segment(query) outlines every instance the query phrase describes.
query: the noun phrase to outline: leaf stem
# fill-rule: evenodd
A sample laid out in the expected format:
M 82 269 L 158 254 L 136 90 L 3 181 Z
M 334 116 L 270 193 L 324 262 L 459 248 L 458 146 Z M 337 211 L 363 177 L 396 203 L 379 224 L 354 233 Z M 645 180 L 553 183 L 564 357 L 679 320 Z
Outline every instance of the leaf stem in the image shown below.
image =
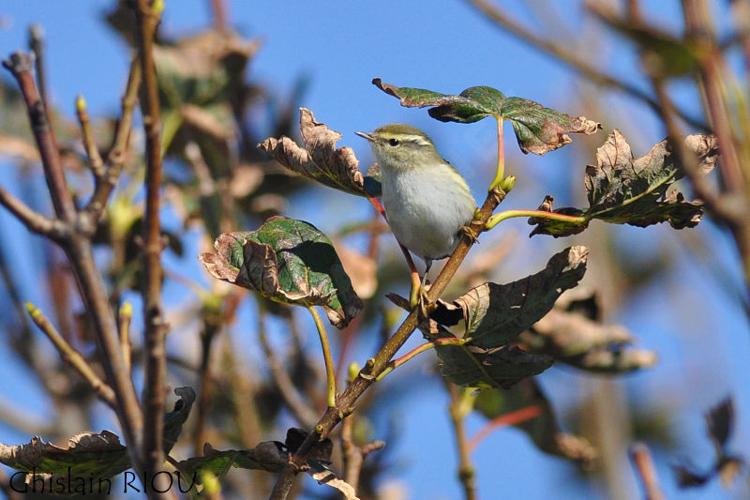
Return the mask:
M 537 218 L 553 220 L 575 224 L 586 224 L 586 217 L 582 216 L 574 216 L 539 210 L 507 210 L 491 216 L 488 221 L 486 226 L 488 230 L 491 229 L 499 223 L 505 220 L 513 218 L 519 218 L 523 217 L 528 218 Z
M 494 190 L 503 181 L 505 174 L 504 142 L 503 124 L 505 120 L 500 116 L 496 116 L 497 126 L 497 164 L 495 177 L 490 185 L 489 191 Z
M 336 408 L 336 388 L 335 365 L 331 354 L 330 345 L 325 327 L 318 313 L 313 306 L 308 306 L 307 308 L 312 316 L 320 339 L 325 366 L 327 381 L 327 404 L 329 408 Z
M 383 371 L 376 379 L 378 381 L 382 380 L 384 377 L 397 368 L 422 353 L 437 347 L 446 345 L 461 346 L 468 342 L 469 338 L 438 338 L 420 345 L 403 355 L 389 362 L 387 367 Z

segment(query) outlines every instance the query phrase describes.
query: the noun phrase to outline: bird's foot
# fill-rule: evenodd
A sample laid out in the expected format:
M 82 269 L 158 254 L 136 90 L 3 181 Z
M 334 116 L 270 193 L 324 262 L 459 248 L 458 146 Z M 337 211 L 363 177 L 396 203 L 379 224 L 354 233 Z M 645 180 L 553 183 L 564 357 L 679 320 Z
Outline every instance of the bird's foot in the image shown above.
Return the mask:
M 479 231 L 478 231 L 472 227 L 471 223 L 461 227 L 460 233 L 470 238 L 472 244 L 478 240 L 479 236 Z
M 413 288 L 410 298 L 410 305 L 412 310 L 416 309 L 418 310 L 420 319 L 427 319 L 432 305 L 427 295 L 427 287 L 421 286 L 415 290 Z

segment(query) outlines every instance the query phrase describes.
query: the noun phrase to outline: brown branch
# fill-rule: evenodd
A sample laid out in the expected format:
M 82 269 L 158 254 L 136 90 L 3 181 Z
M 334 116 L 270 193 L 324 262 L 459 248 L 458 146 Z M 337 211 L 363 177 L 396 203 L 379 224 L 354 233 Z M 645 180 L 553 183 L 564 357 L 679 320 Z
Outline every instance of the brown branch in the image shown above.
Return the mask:
M 503 414 L 491 420 L 474 435 L 469 442 L 468 446 L 470 451 L 473 451 L 482 441 L 496 430 L 505 427 L 519 424 L 536 417 L 542 414 L 542 409 L 538 406 L 528 406 L 515 411 Z
M 209 0 L 210 2 L 213 19 L 214 28 L 220 31 L 223 31 L 227 29 L 228 22 L 227 9 L 224 0 Z
M 354 415 L 351 415 L 342 421 L 341 436 L 342 451 L 343 458 L 344 480 L 356 491 L 358 490 L 361 471 L 364 461 L 369 454 L 373 452 L 381 449 L 385 446 L 385 442 L 378 440 L 370 442 L 362 446 L 357 445 L 354 440 Z
M 629 455 L 633 466 L 636 472 L 644 491 L 644 498 L 647 500 L 663 500 L 665 497 L 659 486 L 656 471 L 648 447 L 642 443 L 636 443 L 631 446 Z
M 658 113 L 658 103 L 656 99 L 636 86 L 621 80 L 600 70 L 574 51 L 570 50 L 565 46 L 539 36 L 509 17 L 498 7 L 487 0 L 464 0 L 469 4 L 473 6 L 489 20 L 505 31 L 563 63 L 597 85 L 616 89 L 630 96 L 643 102 Z M 706 130 L 708 126 L 700 120 L 690 116 L 682 110 L 676 110 L 681 119 L 693 127 L 700 130 Z
M 270 370 L 274 383 L 287 407 L 298 422 L 306 428 L 312 428 L 315 424 L 318 418 L 312 407 L 306 402 L 298 391 L 285 368 L 273 350 L 267 337 L 266 326 L 266 310 L 260 299 L 258 302 L 258 338 Z
M 162 269 L 160 257 L 163 246 L 160 224 L 160 193 L 162 173 L 160 108 L 158 86 L 153 51 L 154 37 L 160 18 L 158 7 L 164 7 L 159 1 L 152 4 L 149 0 L 138 0 L 136 8 L 139 56 L 143 78 L 141 108 L 146 139 L 146 174 L 145 178 L 146 200 L 143 242 L 145 278 L 143 288 L 144 341 L 146 354 L 145 366 L 144 399 L 143 453 L 144 475 L 154 477 L 160 471 L 164 461 L 163 438 L 166 385 L 165 339 L 167 327 L 162 313 L 161 294 Z M 160 497 L 154 490 L 150 497 Z
M 326 437 L 335 426 L 346 416 L 353 412 L 357 401 L 387 367 L 390 360 L 408 339 L 420 323 L 418 307 L 414 309 L 403 321 L 396 331 L 386 342 L 374 357 L 369 359 L 365 367 L 337 399 L 337 408 L 329 408 L 295 453 L 289 458 L 289 464 L 277 479 L 270 498 L 286 498 L 297 473 L 304 465 L 307 454 L 311 451 L 318 440 Z M 441 296 L 476 240 L 467 234 L 463 234 L 461 241 L 448 260 L 427 293 L 427 302 L 432 305 Z M 481 233 L 494 210 L 507 194 L 498 188 L 490 192 L 479 210 L 470 224 L 470 230 L 477 234 Z
M 75 219 L 76 213 L 71 193 L 67 187 L 64 171 L 56 139 L 50 124 L 46 109 L 36 86 L 33 74 L 33 58 L 30 54 L 22 52 L 14 52 L 9 59 L 3 61 L 3 66 L 11 72 L 18 84 L 24 99 L 32 129 L 43 164 L 45 177 L 57 216 L 65 222 L 71 222 Z
M 79 290 L 95 332 L 101 360 L 108 382 L 114 391 L 117 399 L 117 414 L 134 468 L 140 472 L 140 433 L 142 425 L 142 416 L 132 383 L 120 352 L 117 329 L 102 278 L 94 261 L 91 242 L 81 230 L 80 221 L 76 221 L 76 213 L 71 194 L 67 188 L 56 140 L 48 120 L 31 72 L 32 68 L 31 56 L 23 53 L 15 53 L 2 64 L 16 77 L 25 102 L 42 163 L 48 187 L 58 219 L 57 223 L 64 225 L 68 233 L 58 242 L 65 251 L 75 275 Z
M 68 343 L 60 334 L 40 310 L 31 303 L 27 303 L 26 307 L 30 317 L 37 326 L 47 337 L 58 351 L 62 359 L 76 371 L 91 387 L 100 399 L 112 408 L 116 408 L 116 400 L 114 392 L 110 386 L 103 381 L 95 372 L 80 352 Z
M 135 106 L 138 100 L 138 93 L 141 81 L 141 64 L 137 57 L 132 61 L 125 92 L 122 99 L 120 119 L 116 125 L 111 147 L 107 155 L 106 163 L 107 167 L 101 177 L 95 175 L 96 186 L 93 194 L 84 211 L 90 215 L 95 225 L 104 213 L 104 208 L 118 180 L 124 164 L 132 125 L 132 119 Z

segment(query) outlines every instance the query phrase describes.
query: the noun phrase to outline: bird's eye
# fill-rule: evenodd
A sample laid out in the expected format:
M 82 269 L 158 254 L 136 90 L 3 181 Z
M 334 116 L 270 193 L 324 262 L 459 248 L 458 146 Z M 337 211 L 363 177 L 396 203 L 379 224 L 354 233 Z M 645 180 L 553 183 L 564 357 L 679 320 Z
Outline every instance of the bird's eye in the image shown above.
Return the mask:
M 396 139 L 392 139 L 394 138 L 390 139 L 389 138 L 389 142 L 388 140 L 389 145 L 394 147 L 399 145 L 400 142 Z

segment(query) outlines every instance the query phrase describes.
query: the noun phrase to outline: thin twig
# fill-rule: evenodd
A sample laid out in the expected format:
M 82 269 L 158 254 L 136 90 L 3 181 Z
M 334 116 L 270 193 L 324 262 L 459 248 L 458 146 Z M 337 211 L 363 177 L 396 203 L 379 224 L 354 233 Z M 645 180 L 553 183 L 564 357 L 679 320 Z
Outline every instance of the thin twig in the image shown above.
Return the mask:
M 120 118 L 116 126 L 110 149 L 107 155 L 106 163 L 107 167 L 103 175 L 95 178 L 96 183 L 94 193 L 84 209 L 85 213 L 91 214 L 94 224 L 102 217 L 107 201 L 117 182 L 124 165 L 132 124 L 132 119 L 135 105 L 138 101 L 138 92 L 140 87 L 142 70 L 140 60 L 137 58 L 132 61 L 125 92 L 122 99 Z
M 647 104 L 653 111 L 658 111 L 658 103 L 654 98 L 634 85 L 621 80 L 600 70 L 573 51 L 569 50 L 566 45 L 545 39 L 519 24 L 508 16 L 499 8 L 487 0 L 465 0 L 468 4 L 472 5 L 488 19 L 508 33 L 549 55 L 568 66 L 596 84 L 616 89 Z M 699 120 L 678 109 L 677 113 L 685 122 L 698 129 L 707 130 L 706 124 Z
M 145 366 L 143 447 L 144 474 L 153 477 L 160 471 L 164 460 L 162 441 L 163 437 L 166 388 L 166 362 L 165 339 L 167 326 L 162 313 L 161 294 L 162 269 L 160 256 L 163 246 L 160 223 L 160 193 L 162 173 L 160 134 L 160 110 L 159 95 L 153 51 L 153 41 L 163 7 L 163 2 L 152 3 L 148 0 L 138 0 L 136 8 L 139 56 L 143 78 L 143 88 L 141 104 L 146 140 L 146 174 L 145 178 L 146 200 L 143 241 L 145 279 L 143 289 L 144 340 L 146 355 Z
M 213 23 L 216 30 L 223 31 L 227 29 L 227 9 L 224 0 L 209 0 L 211 5 L 211 10 L 213 18 Z
M 76 112 L 80 127 L 84 149 L 88 158 L 88 162 L 97 183 L 104 175 L 104 164 L 92 132 L 86 101 L 82 95 L 76 97 Z
M 261 300 L 258 300 L 258 338 L 275 384 L 285 404 L 297 421 L 306 428 L 312 428 L 317 420 L 317 415 L 311 406 L 307 404 L 295 386 L 285 368 L 273 350 L 267 337 L 266 324 L 266 310 Z
M 37 326 L 49 339 L 58 351 L 62 359 L 76 371 L 90 386 L 101 400 L 112 408 L 116 408 L 116 400 L 114 392 L 111 387 L 104 382 L 95 372 L 80 352 L 78 351 L 65 340 L 40 310 L 31 303 L 27 303 L 26 307 L 30 317 Z
M 643 488 L 645 500 L 663 500 L 665 497 L 660 488 L 655 468 L 648 447 L 642 443 L 636 443 L 631 446 L 629 455 L 633 466 Z
M 476 473 L 471 461 L 470 447 L 468 445 L 464 424 L 465 413 L 464 412 L 463 395 L 460 389 L 452 383 L 446 382 L 447 389 L 450 397 L 449 413 L 454 433 L 454 438 L 459 459 L 458 470 L 458 477 L 464 492 L 464 498 L 467 500 L 476 500 Z
M 212 348 L 216 335 L 220 329 L 220 325 L 206 317 L 203 322 L 203 329 L 201 333 L 201 360 L 199 370 L 199 383 L 200 391 L 196 411 L 196 421 L 193 439 L 193 451 L 196 456 L 201 456 L 203 453 L 204 445 L 206 441 L 206 425 L 208 420 L 207 415 L 210 407 L 211 397 L 212 376 L 211 371 L 211 358 Z
M 491 229 L 499 223 L 510 218 L 535 218 L 552 220 L 574 224 L 585 224 L 587 221 L 586 217 L 580 216 L 574 216 L 539 210 L 506 210 L 493 215 L 487 223 L 487 229 Z

